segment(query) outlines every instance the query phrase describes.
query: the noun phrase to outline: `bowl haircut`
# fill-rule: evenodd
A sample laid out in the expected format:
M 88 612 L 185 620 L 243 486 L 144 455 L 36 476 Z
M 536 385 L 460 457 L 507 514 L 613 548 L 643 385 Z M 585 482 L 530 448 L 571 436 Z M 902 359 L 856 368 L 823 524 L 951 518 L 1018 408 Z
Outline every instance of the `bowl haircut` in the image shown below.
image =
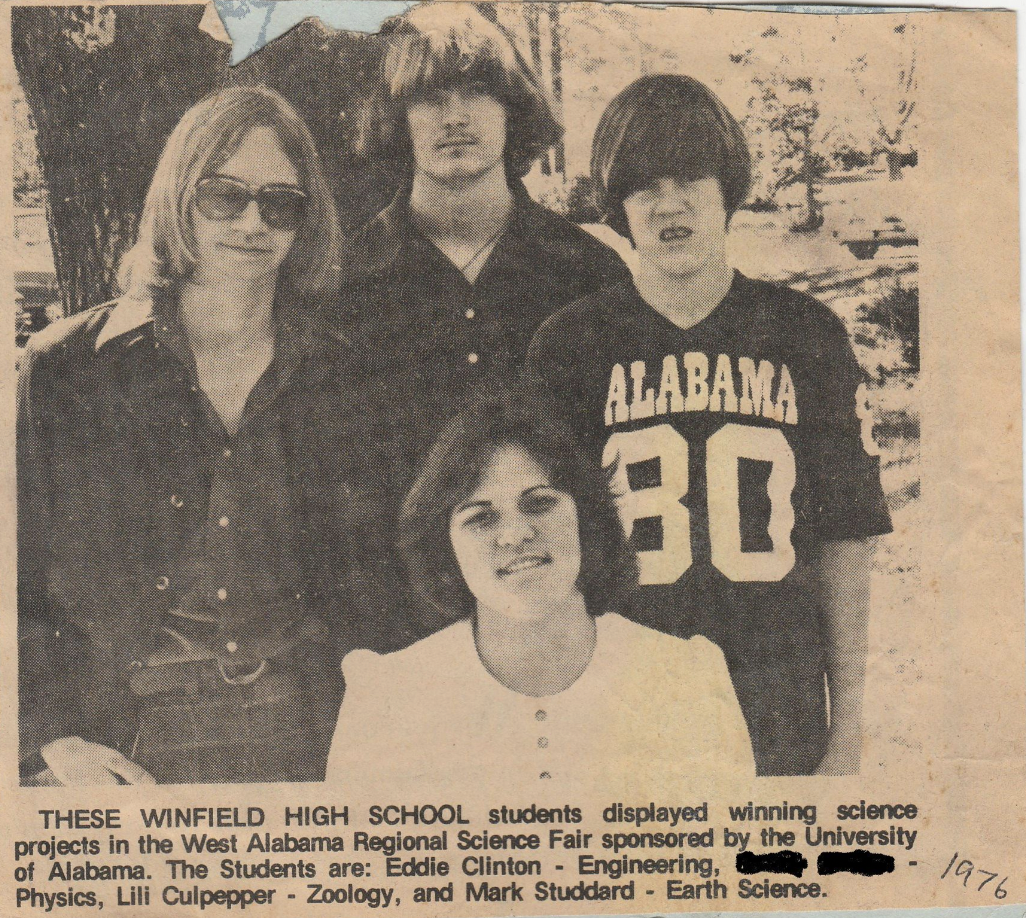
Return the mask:
M 551 404 L 529 393 L 491 395 L 467 406 L 443 428 L 402 507 L 399 520 L 399 546 L 413 588 L 421 601 L 424 625 L 436 629 L 473 615 L 476 602 L 464 581 L 451 544 L 450 525 L 452 514 L 473 492 L 486 466 L 501 447 L 521 447 L 548 474 L 552 487 L 572 497 L 577 508 L 581 553 L 581 567 L 578 583 L 589 612 L 596 615 L 619 608 L 638 582 L 637 556 L 627 541 L 610 486 L 611 474 L 580 447 L 570 429 L 551 417 Z
M 667 74 L 642 77 L 617 94 L 602 115 L 592 144 L 591 171 L 596 204 L 605 221 L 621 235 L 631 238 L 623 202 L 635 193 L 650 187 L 661 178 L 674 178 L 684 183 L 714 177 L 720 184 L 728 220 L 744 204 L 751 187 L 751 156 L 743 130 L 716 95 L 700 82 L 688 76 Z
M 528 174 L 535 160 L 562 136 L 563 130 L 538 79 L 505 31 L 467 3 L 426 3 L 384 26 L 381 33 L 388 36 L 378 87 L 363 111 L 357 149 L 363 155 L 411 178 L 415 166 L 407 119 L 407 107 L 441 92 L 470 88 L 500 101 L 508 117 L 505 156 L 507 179 L 511 182 Z
M 338 275 L 339 224 L 335 201 L 321 167 L 316 145 L 306 124 L 284 97 L 264 87 L 229 87 L 203 99 L 187 111 L 167 140 L 146 196 L 135 244 L 121 262 L 119 274 L 121 289 L 127 296 L 144 299 L 174 288 L 190 276 L 196 264 L 196 245 L 191 215 L 197 181 L 216 172 L 234 155 L 251 129 L 264 126 L 274 130 L 285 153 L 298 173 L 300 185 L 308 196 L 304 217 L 279 276 L 279 294 L 315 301 L 331 293 Z

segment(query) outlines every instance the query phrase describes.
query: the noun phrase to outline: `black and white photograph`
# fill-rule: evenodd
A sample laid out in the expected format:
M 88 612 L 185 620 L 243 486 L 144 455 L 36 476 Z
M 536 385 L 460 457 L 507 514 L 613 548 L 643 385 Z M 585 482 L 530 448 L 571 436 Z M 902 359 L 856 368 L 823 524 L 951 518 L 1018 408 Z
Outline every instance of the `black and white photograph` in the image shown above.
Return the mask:
M 941 404 L 954 351 L 948 326 L 920 339 L 920 269 L 936 315 L 958 295 L 948 277 L 963 209 L 936 217 L 947 157 L 936 117 L 959 93 L 937 76 L 956 24 L 917 10 L 782 12 L 562 2 L 301 3 L 243 0 L 205 4 L 13 4 L 9 10 L 13 281 L 12 458 L 16 451 L 17 655 L 9 731 L 27 811 L 47 799 L 126 808 L 136 821 L 82 828 L 138 828 L 139 802 L 238 807 L 225 853 L 296 849 L 243 847 L 257 825 L 278 833 L 285 784 L 330 810 L 373 793 L 392 850 L 448 851 L 458 878 L 412 900 L 421 914 L 537 913 L 589 907 L 615 911 L 787 908 L 766 899 L 825 896 L 823 850 L 860 848 L 841 883 L 896 870 L 906 876 L 832 900 L 832 908 L 899 902 L 932 815 L 943 827 L 934 762 L 988 762 L 985 780 L 1024 786 L 1021 460 L 1017 339 L 1001 338 L 1017 317 L 1015 201 L 991 220 L 995 310 L 965 325 L 967 356 L 984 340 L 1001 365 L 991 413 L 967 423 L 970 395 L 958 388 L 943 436 L 920 446 L 926 406 Z M 239 871 L 210 886 L 175 866 L 145 886 L 87 884 L 64 904 L 148 914 L 287 905 Z M 965 111 L 957 136 L 989 117 L 995 127 L 991 179 L 1015 167 L 1014 20 L 986 13 L 962 21 L 993 50 L 993 112 Z M 1013 552 L 959 578 L 959 590 L 993 590 L 994 618 L 981 624 L 980 641 L 1008 634 L 1010 647 L 974 672 L 964 635 L 982 612 L 949 605 L 939 578 L 968 572 L 968 540 L 989 513 Z M 506 862 L 508 822 L 533 822 L 546 850 L 581 848 L 566 866 L 518 861 L 529 880 L 491 887 L 452 849 L 488 824 L 478 846 Z M 395 909 L 409 893 L 368 862 L 320 904 Z M 987 716 L 946 718 L 943 699 L 980 692 L 988 667 L 1002 685 Z M 12 886 L 18 914 L 50 909 L 45 873 Z M 745 869 L 742 855 L 783 849 L 805 866 Z M 1016 412 L 998 440 L 966 443 L 972 424 L 995 426 L 1006 399 Z M 953 904 L 969 885 L 933 888 L 914 904 Z M 941 868 L 953 851 L 947 836 L 922 842 Z M 979 503 L 960 496 L 970 480 L 994 482 Z M 17 815 L 24 837 L 47 834 L 36 816 Z M 16 847 L 16 873 L 45 850 Z M 660 898 L 626 906 L 648 881 Z M 955 373 L 987 374 L 969 355 Z M 698 873 L 675 881 L 626 873 Z M 1013 719 L 1001 744 L 987 726 Z

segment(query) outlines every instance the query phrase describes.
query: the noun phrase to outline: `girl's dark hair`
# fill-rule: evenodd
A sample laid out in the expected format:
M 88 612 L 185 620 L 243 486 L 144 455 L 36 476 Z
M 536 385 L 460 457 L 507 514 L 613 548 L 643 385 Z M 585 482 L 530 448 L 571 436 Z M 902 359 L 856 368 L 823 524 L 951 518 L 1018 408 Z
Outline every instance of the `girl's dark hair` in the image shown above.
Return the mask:
M 591 171 L 596 203 L 605 221 L 622 236 L 631 237 L 622 202 L 635 193 L 649 187 L 660 178 L 676 178 L 684 183 L 710 177 L 719 180 L 728 219 L 744 204 L 751 187 L 751 157 L 744 131 L 716 95 L 700 82 L 688 76 L 664 74 L 641 77 L 615 96 L 601 117 L 592 145 Z
M 476 86 L 502 104 L 508 117 L 505 156 L 507 176 L 511 182 L 528 174 L 535 160 L 562 136 L 563 131 L 536 76 L 505 31 L 467 3 L 425 3 L 381 29 L 388 37 L 378 88 L 364 108 L 357 151 L 377 162 L 386 162 L 394 170 L 412 174 L 414 164 L 407 119 L 407 106 L 438 92 Z
M 403 505 L 399 522 L 399 547 L 413 587 L 423 603 L 428 625 L 437 628 L 473 614 L 475 601 L 464 581 L 451 545 L 450 522 L 453 511 L 472 493 L 484 469 L 499 448 L 519 446 L 545 470 L 553 487 L 570 495 L 576 504 L 580 529 L 581 565 L 578 585 L 592 615 L 619 608 L 638 582 L 637 556 L 627 541 L 610 486 L 611 474 L 579 446 L 571 430 L 551 416 L 552 404 L 530 393 L 485 396 L 463 410 L 444 427 Z

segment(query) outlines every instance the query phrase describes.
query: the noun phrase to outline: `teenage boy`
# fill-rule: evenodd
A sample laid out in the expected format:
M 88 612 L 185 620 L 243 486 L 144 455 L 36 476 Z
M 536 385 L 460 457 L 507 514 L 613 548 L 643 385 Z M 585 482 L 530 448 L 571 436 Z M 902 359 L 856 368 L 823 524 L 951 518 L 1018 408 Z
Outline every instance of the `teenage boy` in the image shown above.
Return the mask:
M 582 435 L 615 468 L 625 525 L 632 527 L 642 575 L 633 614 L 644 623 L 684 637 L 700 633 L 719 643 L 725 654 L 748 722 L 760 774 L 857 773 L 860 753 L 871 552 L 868 537 L 891 531 L 876 459 L 866 452 L 872 433 L 855 408 L 861 375 L 842 323 L 829 309 L 805 294 L 747 278 L 729 267 L 725 253 L 729 220 L 749 194 L 751 159 L 741 127 L 711 91 L 686 75 L 642 77 L 617 96 L 602 117 L 592 147 L 592 175 L 599 207 L 612 227 L 630 239 L 639 256 L 637 278 L 562 309 L 542 326 L 529 349 L 528 378 L 540 382 Z
M 364 358 L 357 369 L 372 428 L 366 446 L 366 464 L 375 470 L 377 495 L 368 495 L 364 536 L 366 561 L 357 572 L 370 647 L 402 646 L 418 633 L 394 544 L 396 513 L 442 425 L 488 380 L 517 378 L 534 332 L 556 309 L 630 275 L 619 256 L 588 233 L 530 200 L 521 182 L 539 156 L 563 134 L 537 78 L 503 30 L 468 3 L 429 3 L 417 7 L 391 25 L 379 86 L 364 120 L 361 146 L 367 157 L 405 175 L 394 202 L 360 231 L 343 252 L 343 296 L 340 320 Z

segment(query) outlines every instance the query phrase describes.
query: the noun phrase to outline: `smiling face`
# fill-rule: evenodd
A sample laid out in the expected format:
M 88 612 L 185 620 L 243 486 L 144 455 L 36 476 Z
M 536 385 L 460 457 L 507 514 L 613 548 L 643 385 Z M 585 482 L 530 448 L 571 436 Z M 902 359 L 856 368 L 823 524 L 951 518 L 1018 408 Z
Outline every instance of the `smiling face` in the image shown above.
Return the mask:
M 444 184 L 455 184 L 476 178 L 503 164 L 506 139 L 507 117 L 502 103 L 487 93 L 484 87 L 475 84 L 461 89 L 436 91 L 408 106 L 407 118 L 416 171 Z
M 696 275 L 706 270 L 721 270 L 726 264 L 727 217 L 719 181 L 712 177 L 686 182 L 665 176 L 625 199 L 623 205 L 634 243 L 641 261 L 668 274 L 684 277 Z
M 271 228 L 263 221 L 256 201 L 250 201 L 244 212 L 234 219 L 210 219 L 202 215 L 194 204 L 191 209 L 191 218 L 196 247 L 196 263 L 193 278 L 198 283 L 213 281 L 223 283 L 225 277 L 234 278 L 242 285 L 261 280 L 273 281 L 295 241 L 297 231 Z M 269 185 L 279 185 L 301 189 L 299 173 L 282 148 L 275 129 L 260 126 L 248 132 L 233 155 L 211 175 L 226 177 L 245 184 L 254 190 Z
M 450 522 L 450 535 L 454 553 L 467 586 L 479 606 L 497 613 L 519 619 L 540 617 L 559 610 L 568 599 L 578 595 L 577 581 L 582 564 L 577 509 L 571 496 L 552 486 L 549 474 L 520 446 L 503 446 L 495 452 L 471 495 L 454 510 Z

